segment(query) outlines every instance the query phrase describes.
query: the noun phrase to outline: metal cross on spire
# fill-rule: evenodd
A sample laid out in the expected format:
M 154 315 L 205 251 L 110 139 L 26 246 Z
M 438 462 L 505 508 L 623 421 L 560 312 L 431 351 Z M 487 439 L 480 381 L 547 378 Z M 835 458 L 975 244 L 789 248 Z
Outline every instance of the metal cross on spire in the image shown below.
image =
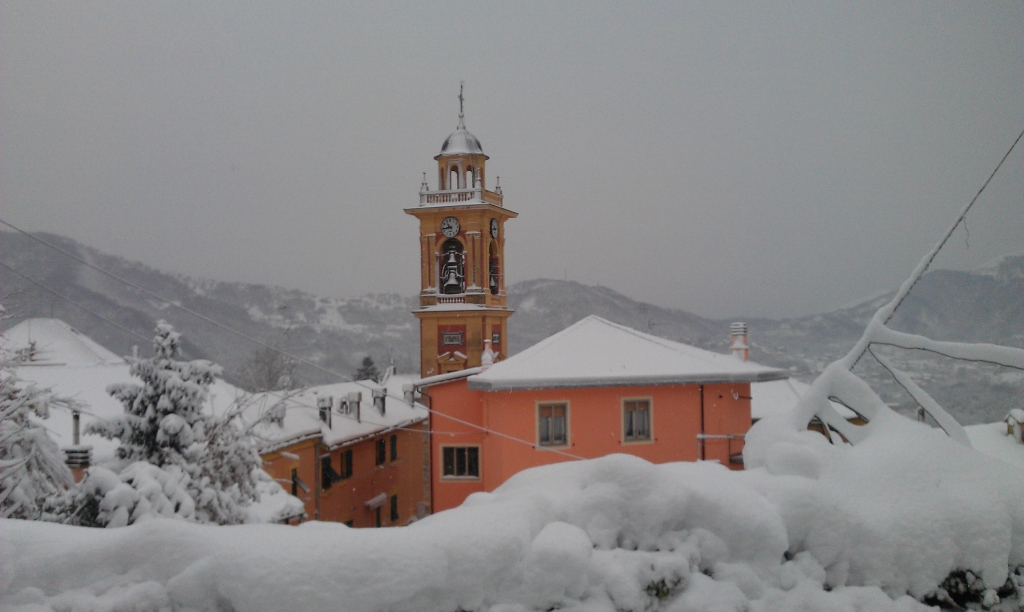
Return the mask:
M 460 104 L 460 119 L 464 114 L 463 104 L 464 102 L 463 91 L 464 81 L 460 80 L 460 93 L 458 97 Z

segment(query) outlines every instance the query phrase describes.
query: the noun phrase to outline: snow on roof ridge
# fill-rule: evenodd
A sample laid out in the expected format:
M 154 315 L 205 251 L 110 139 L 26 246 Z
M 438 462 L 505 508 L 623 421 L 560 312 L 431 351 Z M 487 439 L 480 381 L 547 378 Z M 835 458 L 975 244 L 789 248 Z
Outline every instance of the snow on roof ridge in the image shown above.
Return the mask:
M 39 360 L 19 365 L 53 365 L 58 364 L 76 366 L 123 364 L 124 360 L 113 352 L 77 330 L 61 319 L 53 318 L 29 318 L 6 330 L 0 334 L 4 339 L 11 343 L 11 349 L 27 348 L 29 342 L 36 342 L 38 351 L 43 354 Z M 56 352 L 47 356 L 46 352 Z
M 477 374 L 483 371 L 482 367 L 478 366 L 452 372 L 426 377 L 413 381 L 414 387 L 423 387 L 450 381 Z
M 502 389 L 679 384 L 696 384 L 724 382 L 751 382 L 788 378 L 788 372 L 751 362 L 742 362 L 730 357 L 642 332 L 595 315 L 590 315 L 514 356 L 494 365 L 487 371 L 469 378 L 469 388 L 490 391 Z
M 613 322 L 597 315 L 591 314 L 570 326 L 558 332 L 516 355 L 518 357 L 536 349 L 538 353 L 542 352 L 548 345 L 574 329 L 588 323 L 599 323 L 619 330 L 651 343 L 662 347 L 684 356 L 695 358 L 706 363 L 717 363 L 720 359 L 732 359 L 729 355 L 720 354 L 709 351 L 642 332 L 624 325 Z M 746 362 L 757 367 L 761 365 L 751 362 Z
M 292 392 L 272 391 L 254 394 L 250 407 L 252 414 L 257 414 L 281 400 L 286 402 L 285 418 L 280 425 L 267 425 L 259 427 L 260 435 L 264 440 L 261 446 L 261 452 L 270 452 L 306 439 L 319 438 L 330 448 L 334 448 L 426 420 L 428 415 L 426 408 L 417 402 L 408 403 L 394 393 L 387 393 L 385 414 L 375 410 L 373 391 L 386 389 L 371 379 L 324 384 Z M 341 405 L 354 391 L 360 393 L 359 412 L 340 413 Z M 317 400 L 321 397 L 331 397 L 331 416 L 328 423 L 322 420 Z
M 713 357 L 712 361 L 717 362 L 720 358 L 733 359 L 730 355 L 721 354 L 696 347 L 673 341 L 650 334 L 619 324 L 612 322 L 595 315 L 591 315 L 587 318 L 593 317 L 597 320 L 611 326 L 617 327 L 621 330 L 632 334 L 640 338 L 662 346 L 677 353 L 684 354 L 689 357 L 693 357 L 707 362 L 706 357 Z

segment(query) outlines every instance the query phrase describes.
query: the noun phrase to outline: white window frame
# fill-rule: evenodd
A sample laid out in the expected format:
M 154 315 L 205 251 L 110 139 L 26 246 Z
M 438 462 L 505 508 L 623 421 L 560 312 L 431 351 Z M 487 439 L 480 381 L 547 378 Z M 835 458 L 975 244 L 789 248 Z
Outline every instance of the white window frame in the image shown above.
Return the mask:
M 439 463 L 438 472 L 441 476 L 440 480 L 447 481 L 477 481 L 481 480 L 482 471 L 482 452 L 481 445 L 477 444 L 464 444 L 456 445 L 451 444 L 440 446 L 440 450 L 438 458 Z M 446 475 L 445 472 L 444 458 L 445 450 L 449 448 L 456 449 L 466 449 L 475 448 L 477 451 L 477 475 Z M 467 473 L 468 471 L 469 459 L 467 451 Z
M 537 446 L 541 448 L 563 448 L 571 446 L 571 441 L 570 402 L 567 400 L 546 400 L 544 401 L 537 401 L 535 405 L 535 424 L 536 432 L 535 437 Z M 560 406 L 564 408 L 564 441 L 559 443 L 546 442 L 542 441 L 541 434 L 541 412 L 542 408 Z
M 622 397 L 620 405 L 620 415 L 621 439 L 623 444 L 648 444 L 654 442 L 654 403 L 652 397 Z M 641 438 L 637 437 L 627 438 L 627 432 L 626 423 L 627 403 L 632 402 L 647 402 L 647 437 Z

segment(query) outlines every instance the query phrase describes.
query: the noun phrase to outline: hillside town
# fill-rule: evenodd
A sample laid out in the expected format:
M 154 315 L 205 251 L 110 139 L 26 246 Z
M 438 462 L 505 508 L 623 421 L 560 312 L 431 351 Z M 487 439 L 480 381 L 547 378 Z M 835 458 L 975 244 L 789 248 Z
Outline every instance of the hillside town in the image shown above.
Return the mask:
M 1024 274 L 1019 78 L 1021 8 L 987 3 L 960 6 L 578 5 L 278 5 L 0 5 L 3 39 L 0 243 L 0 612 L 176 612 L 322 610 L 360 612 L 890 612 L 1024 610 Z

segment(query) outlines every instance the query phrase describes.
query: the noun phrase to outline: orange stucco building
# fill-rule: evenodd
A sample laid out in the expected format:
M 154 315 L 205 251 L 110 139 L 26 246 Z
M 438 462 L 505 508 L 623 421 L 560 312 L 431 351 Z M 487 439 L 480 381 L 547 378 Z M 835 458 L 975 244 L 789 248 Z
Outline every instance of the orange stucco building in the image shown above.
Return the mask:
M 478 139 L 467 131 L 460 107 L 459 124 L 437 154 L 438 190 L 431 192 L 425 174 L 417 206 L 404 210 L 419 220 L 421 288 L 418 308 L 414 313 L 421 323 L 421 380 L 414 385 L 430 411 L 428 456 L 431 508 L 434 512 L 460 505 L 473 492 L 493 490 L 521 470 L 550 463 L 626 452 L 655 462 L 713 460 L 739 469 L 744 435 L 751 425 L 750 383 L 787 378 L 788 373 L 747 362 L 746 330 L 734 330 L 732 356 L 720 355 L 645 334 L 592 316 L 512 357 L 507 356 L 507 320 L 511 316 L 505 292 L 505 221 L 518 215 L 505 208 L 500 187 L 486 189 L 485 155 Z
M 353 527 L 382 527 L 404 525 L 429 513 L 428 445 L 427 411 L 411 401 L 411 393 L 402 393 L 403 383 L 410 382 L 396 377 L 383 386 L 369 380 L 311 388 L 287 397 L 284 417 L 279 425 L 265 425 L 257 433 L 265 442 L 261 450 L 264 470 L 303 501 L 307 519 L 345 523 Z M 264 394 L 264 405 L 278 402 L 278 394 Z
M 557 462 L 620 453 L 632 454 L 654 462 L 711 460 L 742 470 L 743 436 L 751 425 L 750 383 L 787 378 L 786 372 L 654 337 L 592 316 L 508 359 L 487 368 L 475 368 L 418 381 L 425 402 L 432 408 L 430 453 L 432 507 L 435 512 L 460 505 L 471 492 L 490 491 L 524 469 Z

